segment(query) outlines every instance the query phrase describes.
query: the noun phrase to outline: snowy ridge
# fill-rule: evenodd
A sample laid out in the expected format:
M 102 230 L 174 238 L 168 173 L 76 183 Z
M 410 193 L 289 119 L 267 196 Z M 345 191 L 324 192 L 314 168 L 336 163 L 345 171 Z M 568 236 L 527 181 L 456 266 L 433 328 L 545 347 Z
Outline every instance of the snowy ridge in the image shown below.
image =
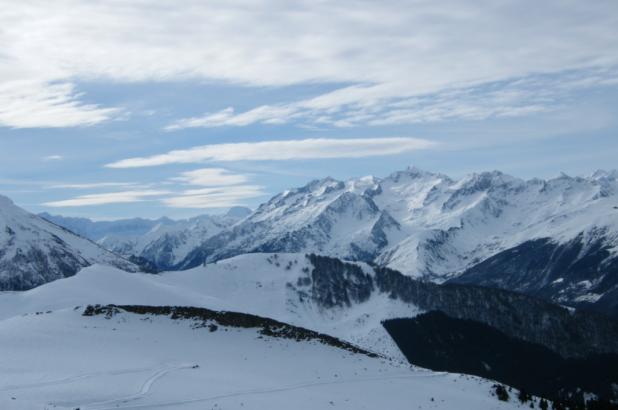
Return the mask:
M 352 260 L 372 261 L 398 270 L 410 276 L 440 283 L 456 277 L 477 264 L 501 252 L 531 240 L 547 238 L 556 243 L 563 244 L 580 237 L 585 241 L 600 239 L 615 257 L 618 249 L 618 191 L 617 172 L 598 171 L 587 177 L 571 177 L 564 175 L 548 180 L 523 180 L 496 171 L 474 174 L 455 180 L 443 175 L 410 168 L 384 178 L 366 177 L 343 182 L 329 178 L 314 181 L 303 187 L 286 191 L 262 205 L 251 215 L 231 228 L 207 239 L 177 267 L 184 268 L 196 266 L 205 260 L 214 261 L 249 252 L 310 252 Z
M 73 275 L 82 268 L 96 263 L 113 266 L 130 271 L 136 271 L 137 267 L 130 262 L 108 251 L 89 240 L 76 235 L 69 231 L 28 212 L 14 205 L 10 199 L 0 196 L 0 289 L 19 290 L 31 288 L 53 280 Z

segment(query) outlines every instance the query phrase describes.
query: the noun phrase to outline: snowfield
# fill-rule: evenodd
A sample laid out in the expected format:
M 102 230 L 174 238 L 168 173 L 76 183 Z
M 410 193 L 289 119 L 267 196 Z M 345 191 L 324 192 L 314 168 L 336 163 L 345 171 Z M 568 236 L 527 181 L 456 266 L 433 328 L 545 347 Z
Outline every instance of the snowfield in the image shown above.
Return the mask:
M 327 309 L 317 306 L 311 298 L 304 298 L 301 302 L 296 285 L 301 277 L 306 277 L 313 267 L 304 254 L 248 254 L 185 271 L 166 272 L 158 275 L 139 273 L 130 273 L 107 266 L 97 265 L 86 268 L 73 277 L 52 282 L 40 287 L 24 292 L 0 292 L 0 319 L 27 313 L 42 312 L 91 304 L 123 304 L 191 306 L 255 314 L 332 335 L 400 360 L 405 360 L 382 326 L 381 321 L 388 318 L 414 316 L 420 312 L 416 306 L 393 300 L 384 295 L 373 295 L 369 301 L 344 308 L 335 307 Z M 373 272 L 369 265 L 359 264 L 368 273 Z
M 14 317 L 0 321 L 0 348 L 4 354 L 0 358 L 0 409 L 19 409 L 186 409 L 382 409 L 436 408 L 441 409 L 503 409 L 520 407 L 513 402 L 504 403 L 491 396 L 491 383 L 474 377 L 434 372 L 411 368 L 380 358 L 373 358 L 313 342 L 304 342 L 261 336 L 255 330 L 219 327 L 216 331 L 192 327 L 190 321 L 122 313 L 108 319 L 104 316 L 84 317 L 81 309 L 61 309 L 54 312 Z
M 125 272 L 108 266 L 95 265 L 84 269 L 73 277 L 55 281 L 25 292 L 0 292 L 0 405 L 2 409 L 172 409 L 382 409 L 436 408 L 485 409 L 518 408 L 519 402 L 502 403 L 492 396 L 492 383 L 475 377 L 433 372 L 404 364 L 398 351 L 380 324 L 385 317 L 412 316 L 419 311 L 413 306 L 398 305 L 377 296 L 362 304 L 322 311 L 310 299 L 300 302 L 297 291 L 291 286 L 306 274 L 309 262 L 303 254 L 254 254 L 241 256 L 184 272 L 171 272 L 158 275 Z M 252 313 L 332 335 L 386 355 L 373 357 L 313 341 L 285 339 L 262 335 L 257 329 L 220 326 L 214 331 L 193 321 L 152 314 L 140 315 L 123 311 L 113 316 L 82 316 L 87 304 L 109 304 L 201 306 L 212 309 Z

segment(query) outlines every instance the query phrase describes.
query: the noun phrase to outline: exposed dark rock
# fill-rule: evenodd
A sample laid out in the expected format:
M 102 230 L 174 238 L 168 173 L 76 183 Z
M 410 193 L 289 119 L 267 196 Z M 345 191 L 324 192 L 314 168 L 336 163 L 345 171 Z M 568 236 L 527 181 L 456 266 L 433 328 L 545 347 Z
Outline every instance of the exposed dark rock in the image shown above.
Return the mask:
M 142 315 L 152 315 L 167 316 L 174 320 L 191 320 L 197 322 L 196 327 L 204 327 L 215 332 L 219 327 L 256 328 L 260 334 L 266 336 L 303 341 L 315 341 L 327 345 L 335 347 L 354 353 L 362 354 L 372 357 L 378 357 L 378 355 L 331 336 L 303 328 L 294 326 L 268 318 L 243 313 L 222 311 L 216 311 L 204 308 L 172 306 L 113 305 L 88 305 L 83 312 L 83 316 L 103 315 L 107 318 L 111 318 L 119 313 L 126 312 Z

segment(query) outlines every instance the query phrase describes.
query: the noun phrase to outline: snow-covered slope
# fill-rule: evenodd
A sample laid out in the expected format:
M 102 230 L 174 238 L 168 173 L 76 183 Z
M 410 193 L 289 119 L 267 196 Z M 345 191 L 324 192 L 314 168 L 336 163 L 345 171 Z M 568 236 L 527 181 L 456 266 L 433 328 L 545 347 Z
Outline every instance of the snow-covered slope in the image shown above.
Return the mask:
M 89 240 L 76 235 L 69 231 L 28 212 L 14 205 L 12 201 L 4 196 L 0 196 L 0 290 L 21 290 L 31 288 L 53 280 L 73 275 L 82 268 L 96 263 L 115 266 L 125 270 L 133 271 L 138 270 L 136 266 L 130 262 L 106 250 Z
M 375 294 L 365 301 L 342 306 L 328 306 L 316 300 L 317 296 L 310 293 L 307 281 L 313 268 L 309 260 L 302 254 L 251 254 L 238 257 L 186 271 L 167 272 L 157 275 L 128 273 L 105 266 L 92 266 L 84 269 L 73 277 L 24 292 L 0 294 L 0 319 L 38 311 L 42 312 L 90 304 L 120 304 L 195 306 L 212 309 L 245 312 L 267 317 L 335 336 L 394 358 L 404 359 L 382 326 L 380 321 L 390 318 L 415 316 L 420 311 L 416 306 L 395 300 L 390 300 L 386 294 Z M 365 265 L 360 265 L 370 274 L 372 270 Z
M 413 277 L 439 282 L 457 277 L 468 269 L 493 256 L 531 240 L 545 239 L 560 245 L 581 237 L 584 251 L 593 239 L 608 250 L 606 258 L 616 258 L 618 247 L 618 172 L 598 172 L 588 177 L 570 177 L 565 175 L 549 180 L 522 180 L 496 171 L 470 175 L 456 181 L 444 175 L 411 168 L 383 178 L 366 177 L 343 182 L 329 178 L 312 182 L 304 187 L 287 191 L 274 197 L 241 222 L 204 241 L 200 247 L 189 253 L 179 267 L 186 268 L 248 252 L 311 252 L 353 260 L 370 261 L 399 270 Z M 560 300 L 569 303 L 597 291 L 594 285 Z M 599 276 L 605 276 L 607 260 L 599 260 Z M 601 283 L 596 276 L 590 283 Z M 557 293 L 549 298 L 559 301 Z M 592 279 L 577 277 L 577 281 Z
M 491 289 L 453 285 L 447 287 L 416 281 L 397 272 L 384 269 L 374 269 L 363 263 L 346 263 L 335 259 L 299 254 L 247 254 L 192 269 L 158 274 L 129 273 L 109 267 L 97 265 L 86 268 L 73 277 L 53 282 L 25 292 L 0 292 L 0 319 L 36 312 L 43 312 L 92 304 L 192 306 L 254 314 L 331 335 L 395 359 L 404 359 L 380 323 L 389 318 L 412 317 L 423 311 L 440 310 L 455 318 L 474 320 L 487 324 L 511 336 L 543 345 L 568 357 L 598 352 L 618 352 L 618 327 L 611 321 L 577 312 L 573 313 L 554 305 L 522 295 Z
M 82 316 L 83 308 L 20 316 L 0 321 L 0 393 L 0 408 L 12 410 L 61 409 L 101 410 L 108 409 L 350 409 L 401 409 L 420 408 L 445 409 L 504 409 L 527 408 L 512 398 L 510 402 L 502 402 L 491 396 L 492 382 L 470 376 L 434 372 L 405 366 L 313 341 L 287 339 L 260 334 L 259 329 L 228 326 L 204 327 L 199 321 L 175 319 L 171 316 L 129 313 L 121 310 L 113 315 Z
M 82 218 L 72 218 L 46 214 L 41 214 L 44 218 L 97 242 L 105 248 L 126 258 L 137 257 L 147 262 L 158 270 L 167 270 L 172 269 L 204 241 L 210 237 L 230 227 L 247 216 L 251 212 L 248 208 L 240 207 L 233 207 L 224 215 L 204 215 L 184 220 L 172 220 L 168 218 L 162 218 L 155 220 L 149 220 L 140 218 L 112 221 L 92 221 Z

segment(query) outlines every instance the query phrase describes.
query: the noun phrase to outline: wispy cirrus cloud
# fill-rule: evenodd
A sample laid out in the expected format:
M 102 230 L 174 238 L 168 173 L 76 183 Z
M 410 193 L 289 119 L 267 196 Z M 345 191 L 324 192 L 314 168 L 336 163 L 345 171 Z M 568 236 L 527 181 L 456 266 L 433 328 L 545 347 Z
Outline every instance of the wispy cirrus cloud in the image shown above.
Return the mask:
M 209 209 L 210 208 L 222 208 L 240 205 L 243 205 L 247 199 L 259 197 L 267 195 L 262 186 L 254 185 L 236 185 L 232 186 L 211 188 L 205 188 L 185 191 L 180 195 L 162 199 L 162 202 L 169 207 L 180 208 Z
M 239 174 L 223 168 L 201 168 L 190 171 L 184 172 L 180 176 L 169 179 L 173 182 L 201 187 L 196 189 L 187 189 L 176 193 L 170 197 L 162 198 L 161 202 L 168 207 L 177 208 L 207 209 L 228 207 L 245 204 L 246 200 L 266 195 L 263 186 L 249 184 L 250 176 L 243 174 Z
M 283 140 L 243 143 L 216 144 L 200 146 L 185 150 L 175 150 L 164 154 L 147 157 L 130 158 L 107 164 L 107 168 L 133 168 L 155 166 L 178 163 L 197 163 L 205 161 L 252 161 L 339 158 L 357 158 L 392 155 L 435 147 L 435 143 L 424 139 L 401 137 L 381 138 L 330 139 L 318 138 L 299 140 Z
M 490 118 L 520 117 L 555 110 L 574 93 L 583 88 L 618 85 L 618 69 L 564 73 L 558 76 L 543 75 L 466 87 L 444 89 L 437 92 L 418 94 L 413 89 L 382 86 L 351 86 L 308 99 L 274 105 L 264 105 L 239 113 L 232 106 L 217 112 L 207 113 L 203 116 L 177 120 L 165 128 L 170 131 L 188 128 L 241 127 L 256 124 L 269 124 L 298 123 L 307 125 L 343 127 L 427 123 L 457 120 L 484 120 Z
M 170 193 L 169 191 L 157 190 L 143 190 L 139 191 L 127 191 L 92 194 L 78 196 L 70 199 L 46 202 L 41 205 L 51 207 L 73 207 L 99 205 L 123 203 L 130 203 L 144 201 L 154 197 L 159 197 Z
M 0 124 L 12 128 L 53 128 L 94 125 L 110 119 L 119 110 L 115 108 L 104 108 L 97 105 L 80 102 L 81 95 L 75 91 L 75 86 L 69 82 L 57 83 L 34 80 L 35 81 L 22 81 L 4 82 L 0 81 Z
M 171 178 L 171 181 L 183 183 L 190 185 L 207 186 L 224 186 L 235 185 L 245 183 L 248 181 L 248 177 L 245 175 L 234 173 L 228 170 L 220 168 L 203 168 L 181 173 L 181 175 L 177 177 Z
M 155 1 L 123 2 L 56 1 L 17 2 L 0 15 L 0 87 L 1 125 L 12 127 L 61 127 L 98 124 L 114 117 L 116 108 L 85 103 L 74 87 L 78 80 L 112 81 L 117 83 L 206 80 L 251 87 L 325 83 L 347 85 L 297 106 L 286 104 L 263 105 L 240 113 L 224 110 L 171 123 L 169 129 L 226 124 L 276 123 L 297 116 L 318 115 L 328 106 L 379 106 L 396 99 L 433 94 L 454 88 L 469 87 L 533 75 L 579 70 L 583 77 L 594 76 L 595 69 L 618 66 L 618 13 L 614 1 L 570 2 L 566 8 L 563 1 L 504 0 L 498 3 L 490 0 L 434 2 L 430 0 L 365 2 L 350 1 L 305 3 L 299 1 L 262 3 L 185 1 L 181 4 L 163 4 Z M 372 113 L 349 113 L 339 125 L 352 124 Z M 410 115 L 396 114 L 395 122 Z M 321 121 L 332 121 L 327 113 Z
M 140 184 L 133 182 L 94 182 L 92 183 L 67 183 L 55 184 L 47 186 L 47 188 L 52 189 L 93 189 L 100 188 L 121 187 L 139 186 Z
M 67 199 L 48 202 L 41 204 L 48 207 L 78 207 L 151 201 L 159 202 L 168 207 L 175 208 L 209 209 L 216 208 L 222 208 L 244 204 L 246 200 L 266 195 L 263 186 L 248 183 L 251 176 L 237 173 L 223 168 L 201 168 L 182 173 L 159 184 L 145 184 L 114 182 L 107 182 L 72 184 L 62 184 L 50 186 L 50 188 L 75 189 L 91 189 L 110 188 L 143 187 L 152 186 L 154 189 L 129 190 L 80 195 Z M 158 189 L 157 185 L 164 186 L 168 189 Z
M 264 105 L 236 115 L 233 107 L 229 107 L 220 111 L 206 115 L 202 117 L 194 117 L 179 120 L 164 128 L 169 131 L 177 130 L 187 128 L 195 128 L 202 127 L 207 128 L 223 126 L 245 126 L 257 123 L 272 124 L 280 124 L 288 122 L 293 118 L 301 115 L 294 105 L 284 106 Z

